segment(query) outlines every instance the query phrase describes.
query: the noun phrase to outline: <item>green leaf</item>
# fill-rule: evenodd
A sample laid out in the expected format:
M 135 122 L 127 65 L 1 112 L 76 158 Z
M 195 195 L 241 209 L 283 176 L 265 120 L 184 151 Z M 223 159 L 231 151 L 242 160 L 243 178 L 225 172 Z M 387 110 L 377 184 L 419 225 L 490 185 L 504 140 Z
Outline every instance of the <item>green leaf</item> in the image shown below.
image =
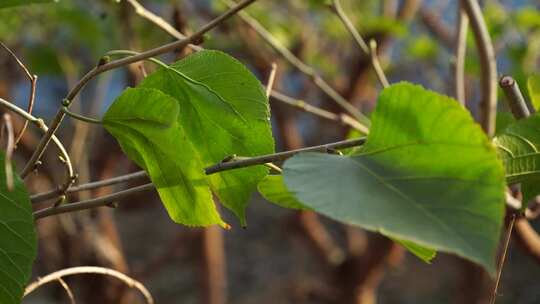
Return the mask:
M 0 3 L 0 9 L 3 8 L 19 6 L 42 3 L 51 3 L 59 1 L 57 0 L 2 0 Z
M 521 183 L 521 188 L 523 196 L 523 202 L 527 202 L 540 193 L 540 115 L 534 114 L 529 117 L 515 122 L 507 126 L 505 130 L 493 140 L 498 148 L 500 157 L 502 158 L 506 173 L 506 179 L 509 184 L 514 184 Z M 523 203 L 523 208 L 527 207 L 527 203 Z
M 352 156 L 342 156 L 313 153 L 298 154 L 284 163 L 284 177 L 287 187 L 302 203 L 323 214 L 340 221 L 360 226 L 383 234 L 395 239 L 410 241 L 429 248 L 459 255 L 485 267 L 493 275 L 495 271 L 495 255 L 504 215 L 504 193 L 505 185 L 502 167 L 492 144 L 467 112 L 455 100 L 407 83 L 400 83 L 387 88 L 382 92 L 372 119 L 372 126 L 365 145 Z
M 527 85 L 531 102 L 535 110 L 538 111 L 540 108 L 540 75 L 538 74 L 534 74 L 529 77 L 527 81 Z
M 294 196 L 293 194 L 289 192 L 284 183 L 282 175 L 268 175 L 258 184 L 258 189 L 262 196 L 267 200 L 281 207 L 290 209 L 303 210 L 309 210 L 309 208 L 300 203 Z
M 431 261 L 435 258 L 437 253 L 436 250 L 422 246 L 410 241 L 397 239 L 391 239 L 394 241 L 400 244 L 412 253 L 423 261 L 427 263 L 431 263 Z
M 204 166 L 210 166 L 234 154 L 241 156 L 252 156 L 273 153 L 273 140 L 270 127 L 268 100 L 260 83 L 243 65 L 230 56 L 218 51 L 200 51 L 174 64 L 168 68 L 163 68 L 149 76 L 142 82 L 141 87 L 157 89 L 176 99 L 180 107 L 178 120 Z M 245 209 L 252 193 L 261 179 L 267 175 L 268 171 L 263 165 L 254 167 L 228 171 L 209 176 L 211 188 L 225 206 L 234 212 L 240 220 L 242 225 L 245 225 Z
M 204 226 L 215 224 L 226 225 L 221 219 L 214 205 L 201 162 L 191 142 L 186 139 L 186 133 L 179 122 L 179 106 L 177 100 L 155 89 L 137 88 L 125 90 L 123 94 L 117 98 L 105 114 L 103 120 L 104 126 L 119 142 L 124 152 L 135 162 L 147 171 L 160 196 L 171 218 L 178 223 L 194 226 Z
M 14 176 L 14 187 L 12 191 L 8 191 L 6 185 L 6 173 L 4 169 L 4 154 L 0 152 L 0 161 L 1 165 L 0 174 L 0 303 L 5 304 L 19 304 L 21 300 L 26 285 L 31 275 L 32 265 L 35 259 L 37 252 L 37 240 L 35 231 L 31 205 L 29 195 L 24 185 L 18 176 Z
M 268 175 L 258 184 L 258 190 L 265 199 L 281 207 L 290 209 L 301 210 L 310 210 L 310 208 L 299 202 L 294 196 L 286 187 L 282 175 Z M 392 239 L 399 243 L 409 250 L 412 253 L 424 261 L 428 263 L 436 256 L 436 251 L 432 249 L 418 245 L 413 242 L 396 239 Z

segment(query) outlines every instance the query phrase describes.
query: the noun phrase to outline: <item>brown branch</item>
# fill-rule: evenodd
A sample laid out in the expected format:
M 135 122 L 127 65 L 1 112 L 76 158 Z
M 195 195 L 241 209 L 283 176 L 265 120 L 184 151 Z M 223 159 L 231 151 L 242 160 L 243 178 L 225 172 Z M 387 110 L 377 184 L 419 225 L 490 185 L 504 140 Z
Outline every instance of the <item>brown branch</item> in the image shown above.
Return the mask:
M 271 68 L 271 69 L 266 87 L 266 96 L 268 97 L 271 95 L 272 89 L 273 88 L 276 75 L 277 67 L 276 63 L 272 63 Z
M 26 76 L 30 82 L 30 90 L 27 111 L 30 115 L 32 113 L 35 99 L 36 87 L 37 79 L 37 75 L 31 74 L 29 70 L 10 48 L 7 47 L 4 43 L 0 42 L 0 46 L 2 46 L 15 60 L 24 72 Z M 14 141 L 15 147 L 22 137 L 29 123 L 26 119 L 21 129 L 15 138 L 15 143 Z
M 209 175 L 228 170 L 236 169 L 273 162 L 286 159 L 299 153 L 308 152 L 326 152 L 333 149 L 343 149 L 361 145 L 365 142 L 365 138 L 357 138 L 359 139 L 346 140 L 333 143 L 310 147 L 293 150 L 271 154 L 241 159 L 234 161 L 230 161 L 222 162 L 212 166 L 205 168 L 205 173 Z
M 69 286 L 62 278 L 59 278 L 57 279 L 60 284 L 66 292 L 67 295 L 69 299 L 71 304 L 76 304 L 76 302 L 72 291 Z
M 200 289 L 203 292 L 204 304 L 225 304 L 227 297 L 227 291 L 226 287 L 227 283 L 226 268 L 226 258 L 224 248 L 224 242 L 223 229 L 216 226 L 212 226 L 204 229 L 201 234 L 202 248 L 203 278 L 204 288 Z
M 389 82 L 387 78 L 384 73 L 383 69 L 380 63 L 377 53 L 377 45 L 376 40 L 372 39 L 371 41 L 370 39 L 370 57 L 372 65 L 380 82 L 384 89 L 390 86 Z
M 148 304 L 153 304 L 154 301 L 149 291 L 142 283 L 122 273 L 112 269 L 92 266 L 84 266 L 82 267 L 76 267 L 64 269 L 45 276 L 28 285 L 25 290 L 24 296 L 26 296 L 38 288 L 51 282 L 56 281 L 64 277 L 82 274 L 99 274 L 116 278 L 123 282 L 128 286 L 137 290 L 141 293 Z
M 380 83 L 384 87 L 388 87 L 389 83 L 379 62 L 377 55 L 376 45 L 376 41 L 372 39 L 370 42 L 369 48 L 368 46 L 360 34 L 356 29 L 353 24 L 343 10 L 343 9 L 339 0 L 333 0 L 331 8 L 341 21 L 354 39 L 356 43 L 364 53 L 366 56 L 370 56 L 371 62 L 377 77 Z
M 364 125 L 360 124 L 357 120 L 350 116 L 344 113 L 339 115 L 329 111 L 314 106 L 308 103 L 303 100 L 293 98 L 283 94 L 275 90 L 271 91 L 271 97 L 276 100 L 301 110 L 311 114 L 315 115 L 324 119 L 341 123 L 343 125 L 350 127 L 359 131 L 364 134 L 368 134 L 369 130 Z
M 514 235 L 515 239 L 525 252 L 530 256 L 540 263 L 540 236 L 530 224 L 526 219 L 522 218 L 517 219 L 515 224 Z
M 511 111 L 513 115 L 516 119 L 521 119 L 529 116 L 530 112 L 528 108 L 525 100 L 517 82 L 510 76 L 504 76 L 500 78 L 499 84 L 504 93 L 506 97 L 507 102 Z
M 147 172 L 143 171 L 136 172 L 120 176 L 89 183 L 83 184 L 77 186 L 73 186 L 66 190 L 66 194 L 73 194 L 82 191 L 86 191 L 91 190 L 102 187 L 109 186 L 117 184 L 145 178 L 148 178 Z M 54 189 L 47 192 L 35 194 L 30 197 L 32 202 L 33 203 L 37 203 L 51 199 L 56 198 L 63 193 L 61 189 Z
M 34 124 L 46 135 L 49 129 L 46 125 L 42 119 L 38 119 L 19 107 L 4 99 L 0 98 L 0 105 L 8 109 L 14 113 L 20 116 L 26 120 Z M 66 172 L 66 179 L 63 185 L 61 185 L 62 189 L 67 189 L 75 179 L 73 168 L 71 163 L 70 158 L 65 148 L 58 138 L 54 135 L 52 135 L 52 140 L 55 145 L 58 149 L 60 153 L 61 158 L 65 166 Z
M 459 103 L 463 105 L 467 104 L 466 103 L 465 84 L 465 61 L 467 45 L 468 18 L 461 5 L 458 5 L 458 24 L 457 35 L 455 41 L 455 46 L 454 50 L 455 54 L 454 80 L 455 88 L 455 96 Z
M 480 61 L 481 69 L 481 73 L 480 77 L 481 83 L 480 122 L 484 130 L 489 136 L 493 136 L 495 131 L 495 123 L 497 96 L 497 73 L 494 49 L 483 17 L 482 12 L 477 0 L 461 0 L 460 2 L 464 9 L 468 17 L 474 37 Z
M 493 304 L 496 302 L 498 286 L 499 286 L 504 264 L 505 262 L 507 253 L 509 246 L 512 233 L 516 219 L 516 215 L 512 213 L 507 229 L 507 233 L 505 237 L 501 256 L 498 264 L 498 268 L 496 280 L 493 288 L 492 295 L 490 303 Z
M 295 215 L 294 220 L 306 237 L 310 244 L 315 250 L 322 261 L 332 268 L 337 266 L 344 262 L 346 255 L 344 251 L 336 244 L 332 236 L 321 222 L 318 215 L 312 211 L 301 211 Z
M 56 206 L 45 208 L 34 212 L 34 219 L 37 220 L 46 217 L 59 214 L 78 211 L 90 209 L 99 207 L 108 206 L 113 206 L 112 204 L 121 200 L 125 198 L 133 196 L 143 192 L 149 191 L 155 188 L 151 182 L 146 184 L 100 197 L 83 201 Z
M 8 191 L 12 191 L 14 187 L 13 173 L 12 164 L 12 157 L 15 146 L 14 137 L 13 126 L 11 121 L 11 117 L 8 113 L 4 113 L 2 117 L 2 125 L 1 130 L 2 128 L 1 134 L 4 134 L 4 130 L 7 135 L 5 159 L 4 165 L 6 177 L 6 185 Z

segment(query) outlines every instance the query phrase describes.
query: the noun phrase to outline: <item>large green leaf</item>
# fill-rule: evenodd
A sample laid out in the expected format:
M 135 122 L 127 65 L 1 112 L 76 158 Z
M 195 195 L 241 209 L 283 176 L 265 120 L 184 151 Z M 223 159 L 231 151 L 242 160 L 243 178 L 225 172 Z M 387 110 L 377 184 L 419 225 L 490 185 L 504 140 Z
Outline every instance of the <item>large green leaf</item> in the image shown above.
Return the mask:
M 530 98 L 531 98 L 531 102 L 535 110 L 538 111 L 540 108 L 540 74 L 533 74 L 528 78 L 527 83 L 528 90 Z
M 0 172 L 0 286 L 0 303 L 5 304 L 19 304 L 21 300 L 26 284 L 30 278 L 33 262 L 36 256 L 37 248 L 37 241 L 32 213 L 31 203 L 26 188 L 18 176 L 14 176 L 14 187 L 12 191 L 8 191 L 6 185 L 6 174 L 2 164 Z M 0 152 L 0 164 L 4 163 L 4 154 Z
M 42 3 L 47 3 L 58 2 L 58 0 L 4 0 L 0 1 L 0 9 L 3 8 L 18 6 L 33 4 Z
M 295 196 L 286 187 L 282 175 L 268 175 L 258 184 L 258 190 L 265 199 L 281 207 L 290 209 L 301 210 L 309 210 L 310 208 L 299 202 Z M 409 250 L 412 253 L 424 261 L 429 262 L 435 257 L 436 251 L 432 249 L 424 247 L 409 241 L 405 241 L 397 239 L 392 239 L 399 243 Z
M 218 162 L 231 155 L 252 156 L 273 152 L 273 141 L 269 121 L 269 111 L 267 98 L 259 81 L 240 63 L 224 53 L 216 51 L 203 51 L 192 55 L 174 64 L 168 68 L 163 68 L 149 76 L 141 83 L 141 87 L 158 89 L 176 99 L 180 106 L 178 119 L 204 166 L 209 166 Z M 209 178 L 211 187 L 223 204 L 237 215 L 243 225 L 245 225 L 245 211 L 249 198 L 259 182 L 268 173 L 264 165 L 212 174 Z
M 505 168 L 507 182 L 511 184 L 521 183 L 521 188 L 523 195 L 523 201 L 527 202 L 535 196 L 540 194 L 540 115 L 534 114 L 529 117 L 515 122 L 507 126 L 505 130 L 494 139 L 494 142 L 497 146 Z M 524 203 L 522 207 L 526 208 L 528 204 Z
M 104 116 L 103 121 L 105 127 L 119 142 L 125 153 L 140 166 L 147 171 L 159 194 L 171 218 L 176 222 L 188 225 L 203 226 L 214 224 L 225 225 L 216 210 L 201 162 L 191 142 L 186 139 L 186 133 L 179 123 L 179 106 L 177 101 L 169 96 L 155 89 L 137 88 L 127 90 L 115 100 Z
M 400 83 L 387 88 L 382 92 L 372 119 L 372 126 L 365 145 L 352 156 L 342 156 L 313 153 L 300 154 L 285 162 L 284 175 L 287 188 L 304 204 L 319 212 L 337 220 L 380 232 L 390 237 L 413 242 L 426 247 L 459 255 L 480 264 L 493 274 L 495 269 L 494 261 L 504 213 L 504 192 L 505 186 L 503 169 L 492 144 L 466 111 L 455 100 L 407 83 Z

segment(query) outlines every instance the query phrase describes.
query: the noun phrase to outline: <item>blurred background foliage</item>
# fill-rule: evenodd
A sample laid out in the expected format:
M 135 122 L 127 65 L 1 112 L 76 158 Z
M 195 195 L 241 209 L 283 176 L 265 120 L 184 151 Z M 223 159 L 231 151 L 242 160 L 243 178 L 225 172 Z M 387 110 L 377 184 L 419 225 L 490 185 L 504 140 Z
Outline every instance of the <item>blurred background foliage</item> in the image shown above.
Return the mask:
M 0 39 L 17 53 L 34 73 L 39 75 L 36 114 L 50 119 L 73 81 L 96 64 L 102 55 L 112 49 L 145 50 L 172 41 L 170 36 L 154 25 L 136 15 L 132 7 L 123 1 L 99 0 L 61 0 L 57 2 L 0 9 Z M 297 241 L 283 242 L 292 238 L 287 227 L 302 217 L 261 203 L 258 196 L 248 213 L 249 229 L 225 233 L 228 299 L 230 303 L 333 303 L 327 297 L 327 280 L 339 285 L 307 246 L 299 246 Z M 343 0 L 343 6 L 361 34 L 368 39 L 375 38 L 381 47 L 381 59 L 390 81 L 408 80 L 452 96 L 453 39 L 456 28 L 456 1 L 423 0 L 418 11 L 410 19 L 398 17 L 401 1 L 383 0 Z M 371 71 L 359 70 L 365 58 L 339 20 L 329 9 L 326 0 L 302 0 L 280 1 L 260 0 L 247 9 L 283 45 L 308 64 L 313 66 L 349 101 L 368 112 L 373 108 L 380 87 Z M 495 48 L 499 73 L 512 75 L 527 95 L 526 78 L 540 71 L 540 9 L 536 0 L 482 1 L 483 11 Z M 425 265 L 410 256 L 389 270 L 378 293 L 380 303 L 474 303 L 470 286 L 481 282 L 470 268 L 455 258 L 442 255 L 431 265 Z M 333 111 L 338 111 L 310 81 L 278 56 L 237 18 L 233 18 L 205 37 L 204 47 L 224 50 L 242 61 L 265 83 L 271 62 L 277 62 L 279 74 L 276 88 L 288 94 Z M 122 246 L 113 242 L 125 259 L 125 267 L 145 280 L 143 269 L 151 269 L 155 258 L 170 243 L 192 239 L 195 232 L 169 224 L 163 211 L 138 212 L 113 214 Z M 147 279 L 159 303 L 200 303 L 199 280 L 192 279 L 203 267 L 198 262 L 199 250 L 181 248 L 167 265 Z M 272 100 L 273 120 L 279 149 L 289 149 L 304 144 L 315 144 L 343 138 L 348 130 L 319 121 L 310 115 L 275 106 Z M 219 0 L 141 0 L 141 4 L 186 34 L 200 27 L 226 8 Z M 540 303 L 538 278 L 540 267 L 513 248 L 505 270 L 501 303 Z M 103 76 L 86 88 L 82 95 L 81 112 L 99 116 L 124 87 L 135 84 L 129 71 L 119 70 Z M 23 106 L 28 98 L 28 82 L 5 53 L 1 56 L 0 93 Z M 467 105 L 476 116 L 479 64 L 473 38 L 469 32 L 467 51 Z M 101 143 L 102 130 L 96 130 L 88 149 L 87 179 L 96 180 L 105 160 L 100 155 L 117 145 L 112 142 Z M 71 249 L 68 257 L 54 248 L 41 248 L 38 273 L 68 265 L 58 261 L 80 262 L 81 249 Z M 347 227 L 322 219 L 339 246 L 347 247 Z M 510 120 L 500 93 L 498 128 Z M 44 299 L 63 298 L 57 292 L 35 296 L 28 303 L 44 303 Z M 133 168 L 124 161 L 116 161 L 113 172 L 117 175 Z M 39 229 L 46 245 L 53 237 L 48 227 Z M 56 239 L 52 246 L 81 241 L 73 237 Z M 179 53 L 163 56 L 163 60 L 170 62 L 183 55 Z M 64 222 L 58 225 L 64 229 L 84 229 L 80 223 L 74 228 Z M 62 129 L 62 136 L 75 136 L 70 129 Z M 33 190 L 46 191 L 37 183 Z M 159 245 L 148 247 L 149 239 Z M 283 245 L 289 252 L 275 250 Z M 149 217 L 158 219 L 149 224 Z M 147 65 L 149 73 L 154 67 Z

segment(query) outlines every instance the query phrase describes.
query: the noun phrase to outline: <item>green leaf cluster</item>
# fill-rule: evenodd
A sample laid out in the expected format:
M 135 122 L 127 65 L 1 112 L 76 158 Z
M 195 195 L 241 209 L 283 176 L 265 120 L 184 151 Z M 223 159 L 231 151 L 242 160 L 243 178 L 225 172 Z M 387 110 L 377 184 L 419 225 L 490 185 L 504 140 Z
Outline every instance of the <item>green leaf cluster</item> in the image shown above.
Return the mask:
M 105 114 L 104 124 L 111 134 L 116 137 L 126 154 L 140 166 L 147 170 L 164 204 L 173 220 L 186 225 L 203 226 L 214 224 L 225 225 L 215 208 L 212 198 L 212 192 L 223 205 L 235 213 L 242 225 L 246 225 L 245 210 L 249 199 L 260 180 L 266 176 L 267 168 L 259 166 L 204 176 L 204 168 L 219 162 L 231 155 L 253 156 L 273 152 L 273 140 L 270 129 L 268 101 L 260 83 L 242 64 L 226 54 L 216 51 L 203 51 L 192 55 L 166 68 L 162 68 L 147 77 L 137 88 L 128 90 L 119 97 Z

